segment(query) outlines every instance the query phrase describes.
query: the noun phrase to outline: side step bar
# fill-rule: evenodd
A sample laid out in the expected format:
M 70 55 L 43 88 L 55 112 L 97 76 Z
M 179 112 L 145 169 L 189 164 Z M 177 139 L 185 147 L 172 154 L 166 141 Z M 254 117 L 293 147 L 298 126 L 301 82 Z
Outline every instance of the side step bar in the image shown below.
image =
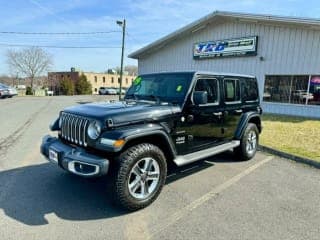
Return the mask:
M 182 166 L 199 160 L 211 156 L 218 154 L 225 151 L 230 150 L 240 145 L 240 141 L 238 140 L 233 140 L 233 141 L 217 146 L 203 150 L 188 154 L 184 155 L 177 156 L 174 160 L 174 161 L 178 166 Z

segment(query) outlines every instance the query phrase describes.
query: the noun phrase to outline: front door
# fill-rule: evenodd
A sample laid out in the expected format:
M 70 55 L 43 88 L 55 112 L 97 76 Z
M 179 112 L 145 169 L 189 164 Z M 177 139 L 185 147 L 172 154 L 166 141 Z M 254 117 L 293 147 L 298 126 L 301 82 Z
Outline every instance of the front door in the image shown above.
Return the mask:
M 222 128 L 223 120 L 223 113 L 220 98 L 219 84 L 219 80 L 216 78 L 203 77 L 198 79 L 196 83 L 195 87 L 193 91 L 207 91 L 208 100 L 207 104 L 203 104 L 198 106 L 194 105 L 187 106 L 183 114 L 184 122 L 180 122 L 180 127 L 176 128 L 184 137 L 178 138 L 184 140 L 176 142 L 178 154 L 184 154 L 204 149 L 217 144 L 223 140 Z

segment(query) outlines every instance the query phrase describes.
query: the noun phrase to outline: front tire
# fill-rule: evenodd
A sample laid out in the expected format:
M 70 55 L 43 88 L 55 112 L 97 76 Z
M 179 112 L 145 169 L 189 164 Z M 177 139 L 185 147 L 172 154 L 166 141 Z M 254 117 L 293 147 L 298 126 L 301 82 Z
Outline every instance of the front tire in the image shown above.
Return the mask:
M 162 151 L 157 146 L 147 143 L 142 143 L 134 146 L 128 149 L 119 156 L 118 166 L 115 178 L 115 198 L 117 204 L 124 208 L 132 211 L 143 208 L 151 204 L 159 195 L 165 182 L 167 173 L 167 166 L 165 157 Z
M 259 133 L 258 129 L 256 125 L 252 123 L 248 123 L 247 127 L 242 137 L 240 142 L 240 146 L 234 149 L 235 157 L 240 160 L 248 160 L 252 159 L 255 155 L 257 150 L 259 139 Z

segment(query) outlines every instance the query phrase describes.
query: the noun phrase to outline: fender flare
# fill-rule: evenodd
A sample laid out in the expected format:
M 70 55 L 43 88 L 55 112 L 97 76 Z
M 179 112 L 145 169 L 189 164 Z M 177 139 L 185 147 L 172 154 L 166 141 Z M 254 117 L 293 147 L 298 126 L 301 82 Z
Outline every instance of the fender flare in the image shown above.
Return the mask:
M 118 148 L 108 149 L 114 152 L 119 152 L 128 147 L 128 145 L 134 141 L 137 141 L 141 139 L 153 137 L 160 137 L 163 143 L 164 141 L 170 153 L 174 158 L 177 154 L 174 143 L 169 135 L 168 130 L 159 124 L 141 124 L 135 126 L 131 126 L 130 128 L 122 128 L 116 129 L 109 131 L 104 132 L 101 137 L 102 138 L 114 139 L 115 140 L 120 139 L 124 139 L 125 143 L 122 147 Z
M 260 134 L 262 130 L 261 121 L 261 116 L 259 113 L 255 112 L 248 112 L 242 115 L 242 116 L 235 132 L 234 138 L 238 140 L 240 140 L 242 137 L 249 122 L 255 123 L 256 124 Z

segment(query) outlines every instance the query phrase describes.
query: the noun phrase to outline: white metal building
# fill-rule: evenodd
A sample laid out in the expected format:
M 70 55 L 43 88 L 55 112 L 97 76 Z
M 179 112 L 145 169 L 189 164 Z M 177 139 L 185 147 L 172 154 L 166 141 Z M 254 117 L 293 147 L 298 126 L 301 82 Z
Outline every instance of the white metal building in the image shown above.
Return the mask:
M 129 57 L 138 59 L 139 74 L 168 71 L 202 70 L 220 72 L 228 72 L 254 75 L 258 78 L 263 110 L 267 112 L 305 116 L 320 118 L 320 20 L 314 19 L 248 14 L 216 11 L 130 54 Z

